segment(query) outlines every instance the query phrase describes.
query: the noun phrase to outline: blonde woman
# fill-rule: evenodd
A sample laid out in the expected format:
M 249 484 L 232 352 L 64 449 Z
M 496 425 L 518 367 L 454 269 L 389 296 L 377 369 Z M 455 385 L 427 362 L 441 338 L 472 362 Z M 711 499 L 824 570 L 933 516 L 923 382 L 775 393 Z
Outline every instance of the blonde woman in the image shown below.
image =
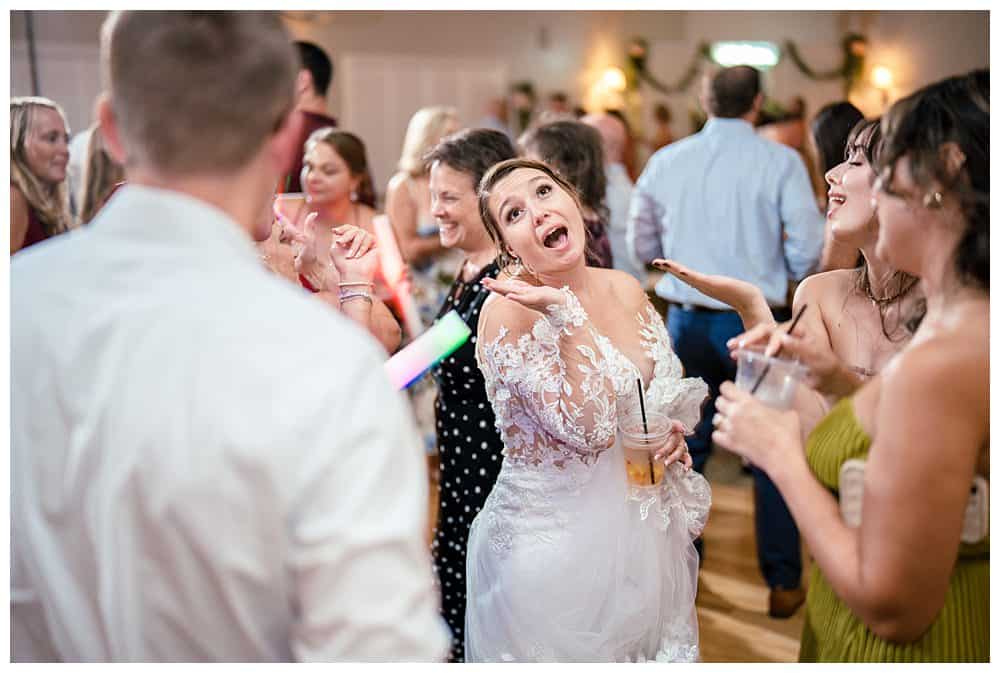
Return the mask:
M 430 325 L 447 297 L 448 292 L 463 260 L 463 253 L 445 248 L 440 239 L 438 225 L 431 213 L 431 199 L 429 185 L 429 169 L 424 157 L 443 138 L 460 129 L 455 108 L 438 106 L 419 109 L 411 118 L 405 135 L 398 171 L 388 182 L 386 197 L 386 213 L 390 219 L 403 255 L 408 264 L 412 280 L 412 294 L 424 325 Z M 428 376 L 408 390 L 426 451 L 433 454 L 437 447 L 434 413 L 435 386 L 432 379 Z M 408 334 L 410 340 L 416 335 Z
M 40 97 L 16 97 L 10 103 L 11 143 L 10 194 L 11 211 L 10 222 L 10 250 L 11 254 L 71 228 L 66 181 L 69 154 L 68 147 L 69 129 L 62 109 L 53 101 Z
M 415 113 L 408 124 L 397 172 L 388 183 L 386 197 L 386 210 L 396 234 L 402 253 L 412 271 L 414 296 L 425 324 L 431 323 L 446 294 L 461 259 L 461 254 L 447 251 L 440 241 L 438 226 L 431 212 L 431 200 L 429 186 L 429 168 L 423 158 L 442 138 L 460 129 L 454 107 L 424 107 Z
M 106 152 L 103 136 L 97 123 L 91 126 L 84 167 L 82 189 L 79 195 L 80 210 L 79 221 L 80 225 L 89 223 L 124 179 L 124 168 Z

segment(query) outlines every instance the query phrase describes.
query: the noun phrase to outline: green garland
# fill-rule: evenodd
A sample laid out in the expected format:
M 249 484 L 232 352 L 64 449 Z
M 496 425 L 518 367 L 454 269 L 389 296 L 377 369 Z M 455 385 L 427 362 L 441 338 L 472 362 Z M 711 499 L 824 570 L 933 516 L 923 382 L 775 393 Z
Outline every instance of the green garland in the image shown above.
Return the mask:
M 867 39 L 862 35 L 855 33 L 848 33 L 842 40 L 843 61 L 841 65 L 833 69 L 819 72 L 812 69 L 802 58 L 796 45 L 790 40 L 785 42 L 784 51 L 800 71 L 809 78 L 814 80 L 844 79 L 844 93 L 847 97 L 861 80 L 864 69 L 864 59 L 867 48 Z
M 644 38 L 633 38 L 627 48 L 629 70 L 627 77 L 629 88 L 636 89 L 641 82 L 645 82 L 660 92 L 666 94 L 671 94 L 687 90 L 701 70 L 702 61 L 710 60 L 710 45 L 704 41 L 698 45 L 689 65 L 677 83 L 672 85 L 664 84 L 655 78 L 646 67 L 646 59 L 648 52 L 648 44 Z
M 856 33 L 847 33 L 841 41 L 843 56 L 842 64 L 829 70 L 817 71 L 808 65 L 802 57 L 795 43 L 790 40 L 785 41 L 783 50 L 799 70 L 810 79 L 819 81 L 824 80 L 843 79 L 845 96 L 849 95 L 861 80 L 864 70 L 864 60 L 868 42 L 863 35 Z M 710 46 L 707 42 L 699 43 L 689 65 L 676 84 L 665 84 L 659 81 L 647 68 L 648 43 L 645 39 L 636 37 L 631 40 L 627 48 L 628 64 L 627 82 L 630 89 L 637 89 L 641 83 L 646 83 L 663 94 L 671 94 L 687 90 L 700 72 L 703 61 L 711 61 Z

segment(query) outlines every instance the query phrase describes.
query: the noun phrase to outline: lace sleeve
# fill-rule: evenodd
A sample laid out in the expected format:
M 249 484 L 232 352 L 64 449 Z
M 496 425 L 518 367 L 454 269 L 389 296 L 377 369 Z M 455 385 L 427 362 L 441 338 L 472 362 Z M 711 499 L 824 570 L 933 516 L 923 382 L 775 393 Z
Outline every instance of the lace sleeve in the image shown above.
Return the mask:
M 708 397 L 708 386 L 701 378 L 683 377 L 683 366 L 672 348 L 669 335 L 661 317 L 647 300 L 644 317 L 641 312 L 639 316 L 641 338 L 646 352 L 654 361 L 654 379 L 647 394 L 647 402 L 655 409 L 664 413 L 672 419 L 679 420 L 688 428 L 693 430 L 701 418 L 703 405 Z
M 586 313 L 574 294 L 565 286 L 566 303 L 562 307 L 550 307 L 549 313 L 531 324 L 515 325 L 512 330 L 502 323 L 503 319 L 480 321 L 479 350 L 477 354 L 486 382 L 486 387 L 509 452 L 530 457 L 552 443 L 549 437 L 576 454 L 589 454 L 606 449 L 613 442 L 616 430 L 613 381 L 608 375 Z

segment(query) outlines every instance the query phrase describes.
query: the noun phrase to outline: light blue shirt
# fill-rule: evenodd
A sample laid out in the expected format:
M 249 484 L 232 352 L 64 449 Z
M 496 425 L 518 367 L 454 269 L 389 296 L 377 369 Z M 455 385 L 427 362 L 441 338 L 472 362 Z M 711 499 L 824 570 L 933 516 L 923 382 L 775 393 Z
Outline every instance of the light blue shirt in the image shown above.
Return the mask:
M 627 272 L 634 277 L 645 287 L 647 274 L 643 264 L 636 259 L 626 240 L 628 217 L 633 185 L 623 164 L 619 163 L 605 164 L 607 184 L 605 201 L 609 211 L 609 225 L 607 230 L 612 252 L 613 268 Z
M 748 281 L 760 288 L 771 307 L 785 307 L 789 279 L 801 279 L 816 269 L 823 243 L 825 218 L 817 206 L 804 163 L 793 149 L 758 136 L 750 123 L 742 119 L 710 118 L 701 132 L 666 146 L 651 157 L 635 185 L 629 210 L 627 244 L 644 263 L 659 257 L 669 258 L 703 273 L 720 274 Z M 667 273 L 655 288 L 659 296 L 669 301 L 723 309 L 730 308 L 687 285 Z

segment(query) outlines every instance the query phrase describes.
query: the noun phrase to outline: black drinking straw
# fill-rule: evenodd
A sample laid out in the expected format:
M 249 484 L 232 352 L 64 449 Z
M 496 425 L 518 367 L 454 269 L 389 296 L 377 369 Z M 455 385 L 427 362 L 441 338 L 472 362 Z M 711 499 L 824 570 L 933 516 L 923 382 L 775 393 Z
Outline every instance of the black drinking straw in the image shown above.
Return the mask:
M 644 401 L 644 396 L 641 378 L 636 378 L 639 396 L 641 414 L 644 434 L 648 435 L 648 429 Z M 647 453 L 647 457 L 650 475 L 650 484 L 654 485 L 654 470 L 651 453 Z
M 770 362 L 767 362 L 764 369 L 750 390 L 751 394 L 755 394 L 764 379 L 769 372 L 770 368 Z M 803 304 L 793 319 L 786 333 L 790 335 L 809 304 Z M 781 348 L 780 343 L 773 356 L 777 356 L 780 352 Z

